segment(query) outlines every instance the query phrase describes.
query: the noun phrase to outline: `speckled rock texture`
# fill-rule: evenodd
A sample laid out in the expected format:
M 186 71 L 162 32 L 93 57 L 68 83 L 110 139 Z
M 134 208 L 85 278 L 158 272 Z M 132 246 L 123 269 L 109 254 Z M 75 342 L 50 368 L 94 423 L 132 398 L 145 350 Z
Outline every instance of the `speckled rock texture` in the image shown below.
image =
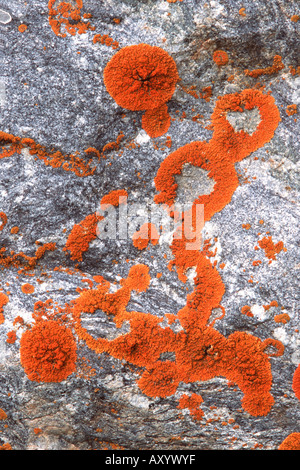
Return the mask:
M 0 233 L 1 260 L 22 253 L 33 258 L 38 247 L 55 242 L 55 250 L 46 250 L 29 271 L 22 255 L 16 258 L 21 262 L 0 263 L 0 294 L 9 300 L 2 305 L 4 321 L 0 325 L 0 410 L 0 446 L 9 444 L 13 450 L 54 450 L 149 449 L 222 450 L 251 449 L 275 450 L 288 435 L 300 431 L 300 403 L 292 387 L 293 376 L 300 361 L 299 310 L 299 141 L 300 79 L 299 75 L 300 23 L 294 15 L 300 15 L 298 0 L 265 0 L 236 2 L 232 0 L 83 0 L 79 18 L 69 18 L 69 32 L 61 25 L 62 38 L 49 19 L 48 0 L 0 0 L 0 101 L 1 131 L 21 139 L 32 139 L 49 153 L 59 151 L 64 155 L 77 153 L 80 159 L 92 159 L 93 174 L 81 177 L 65 168 L 48 165 L 26 145 L 0 161 L 0 210 L 8 219 Z M 234 165 L 239 183 L 228 204 L 203 225 L 202 237 L 207 246 L 206 257 L 221 277 L 225 290 L 221 302 L 225 315 L 216 307 L 212 313 L 213 328 L 226 338 L 236 332 L 244 332 L 262 341 L 271 338 L 284 346 L 284 354 L 276 356 L 277 348 L 268 357 L 272 378 L 271 393 L 275 402 L 264 416 L 250 414 L 242 405 L 243 391 L 226 377 L 217 375 L 206 380 L 180 381 L 174 393 L 155 397 L 143 392 L 137 383 L 146 368 L 106 352 L 99 354 L 77 335 L 71 310 L 66 313 L 76 346 L 76 369 L 65 379 L 56 383 L 31 380 L 21 363 L 20 350 L 22 337 L 26 331 L 34 331 L 36 303 L 53 299 L 53 314 L 78 299 L 82 289 L 96 289 L 95 275 L 111 282 L 110 293 L 116 292 L 134 265 L 148 265 L 151 279 L 147 291 L 132 291 L 126 310 L 130 312 L 143 312 L 162 319 L 160 326 L 179 334 L 185 330 L 176 317 L 193 291 L 195 270 L 189 269 L 185 283 L 169 265 L 173 257 L 168 236 L 142 250 L 135 247 L 131 239 L 93 239 L 79 261 L 71 259 L 70 253 L 64 249 L 73 227 L 98 210 L 101 199 L 113 190 L 126 189 L 129 203 L 149 209 L 157 192 L 154 179 L 161 164 L 170 153 L 193 141 L 208 141 L 212 138 L 211 117 L 219 97 L 247 89 L 256 89 L 273 97 L 281 119 L 271 140 Z M 143 111 L 129 111 L 120 107 L 106 90 L 102 74 L 106 65 L 120 48 L 142 43 L 162 48 L 174 59 L 180 79 L 167 107 L 172 120 L 167 134 L 151 139 L 142 128 Z M 204 169 L 187 165 L 176 178 L 178 202 L 190 203 L 201 194 L 211 194 L 214 181 Z M 119 339 L 130 331 L 130 322 L 117 326 L 112 316 L 98 309 L 92 314 L 82 313 L 82 325 L 93 338 Z M 236 132 L 253 133 L 260 122 L 259 112 L 255 109 L 228 113 L 228 120 Z M 178 408 L 180 397 L 194 394 L 203 397 L 198 418 L 190 408 Z M 252 78 L 244 72 L 271 67 L 277 54 L 285 67 Z M 258 242 L 268 237 L 281 248 L 273 260 Z M 226 51 L 229 61 L 219 67 L 212 58 L 216 50 Z M 160 363 L 177 363 L 176 355 L 171 351 L 161 354 Z M 93 41 L 95 35 L 107 35 L 112 41 Z M 1 137 L 2 151 L 12 144 Z M 169 326 L 167 314 L 174 314 L 176 320 Z M 25 293 L 24 283 L 33 286 L 33 292 Z M 8 342 L 9 336 L 10 331 L 16 333 L 15 341 Z M 80 23 L 89 26 L 82 31 L 75 26 Z M 65 2 L 52 2 L 54 8 Z M 152 355 L 151 339 L 147 346 Z M 92 147 L 95 153 L 83 152 Z M 245 376 L 252 373 L 245 367 Z

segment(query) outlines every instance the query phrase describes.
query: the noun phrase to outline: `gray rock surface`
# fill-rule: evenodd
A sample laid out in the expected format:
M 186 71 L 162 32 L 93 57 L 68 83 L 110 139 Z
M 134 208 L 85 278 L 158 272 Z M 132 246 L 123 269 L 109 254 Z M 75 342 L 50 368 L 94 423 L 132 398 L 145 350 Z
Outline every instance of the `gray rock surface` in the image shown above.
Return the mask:
M 8 442 L 15 450 L 136 449 L 276 449 L 290 433 L 299 432 L 300 406 L 292 387 L 293 374 L 300 360 L 299 313 L 298 307 L 299 287 L 299 139 L 300 77 L 289 68 L 299 66 L 299 22 L 291 22 L 292 15 L 300 14 L 298 0 L 245 0 L 242 4 L 229 0 L 186 0 L 170 3 L 165 0 L 83 0 L 82 13 L 91 13 L 90 23 L 96 30 L 58 38 L 49 24 L 47 0 L 1 1 L 0 8 L 11 16 L 11 21 L 0 24 L 1 131 L 23 138 L 30 138 L 47 149 L 69 154 L 78 151 L 83 158 L 85 149 L 92 147 L 100 151 L 107 143 L 115 141 L 122 131 L 125 136 L 118 149 L 108 152 L 105 159 L 94 158 L 95 173 L 85 177 L 46 165 L 25 149 L 18 154 L 0 160 L 0 210 L 6 214 L 8 222 L 0 233 L 1 243 L 8 251 L 34 256 L 38 243 L 56 242 L 56 250 L 46 252 L 28 276 L 14 267 L 0 268 L 0 287 L 10 300 L 3 309 L 5 322 L 0 325 L 0 407 L 8 417 L 0 422 L 0 446 Z M 226 337 L 236 331 L 243 331 L 262 339 L 271 338 L 281 341 L 285 348 L 283 356 L 271 358 L 273 407 L 266 416 L 252 416 L 241 407 L 242 391 L 229 385 L 225 377 L 215 377 L 204 382 L 180 383 L 175 394 L 164 398 L 152 398 L 143 393 L 136 383 L 143 369 L 106 354 L 97 354 L 77 338 L 77 369 L 65 380 L 58 383 L 37 383 L 28 378 L 20 362 L 20 342 L 24 329 L 13 326 L 14 318 L 21 316 L 27 325 L 33 325 L 34 302 L 51 299 L 61 307 L 79 297 L 77 288 L 88 287 L 81 282 L 100 274 L 116 289 L 121 278 L 126 278 L 130 267 L 140 263 L 149 265 L 151 282 L 146 292 L 132 294 L 126 310 L 144 312 L 165 318 L 166 313 L 176 314 L 186 303 L 186 295 L 193 290 L 193 271 L 185 284 L 167 266 L 172 257 L 168 237 L 140 252 L 130 240 L 94 240 L 80 262 L 73 261 L 63 249 L 73 226 L 98 209 L 101 198 L 112 190 L 126 189 L 131 202 L 150 207 L 156 192 L 154 179 L 161 163 L 171 151 L 195 140 L 211 140 L 210 118 L 218 97 L 256 86 L 259 81 L 274 98 L 282 118 L 271 141 L 235 165 L 240 183 L 228 205 L 204 225 L 203 239 L 211 239 L 213 256 L 226 290 L 221 302 L 227 313 L 213 327 Z M 168 106 L 172 121 L 167 134 L 152 140 L 141 127 L 142 112 L 125 110 L 117 105 L 104 86 L 103 69 L 116 51 L 104 44 L 92 42 L 95 34 L 107 34 L 123 46 L 144 43 L 161 47 L 174 58 L 181 79 Z M 187 168 L 178 179 L 178 199 L 190 202 L 199 195 L 212 191 L 205 172 Z M 114 338 L 129 331 L 128 323 L 120 329 L 101 311 L 94 315 L 83 314 L 83 326 L 95 337 Z M 195 421 L 187 409 L 178 409 L 178 400 L 183 393 L 202 395 L 203 420 Z M 262 249 L 255 250 L 259 239 L 268 232 L 275 243 L 283 240 L 284 248 L 270 264 Z M 260 119 L 255 113 L 228 117 L 235 129 L 252 133 Z M 275 55 L 280 55 L 285 67 L 277 73 L 253 78 L 245 75 L 244 71 L 271 66 Z M 199 92 L 205 87 L 212 86 L 212 97 L 208 100 L 195 98 L 185 91 L 192 86 Z M 211 57 L 218 48 L 226 51 L 230 59 L 226 66 L 218 67 Z M 274 316 L 286 312 L 291 320 L 285 324 L 274 322 Z M 34 285 L 34 294 L 24 294 L 20 288 L 25 282 Z M 7 333 L 16 329 L 17 338 L 14 344 L 7 343 Z M 287 115 L 286 107 L 298 103 L 298 114 Z M 251 307 L 252 317 L 240 313 L 245 304 Z M 275 300 L 279 305 L 266 310 L 262 307 Z M 166 146 L 166 135 L 172 137 L 171 149 Z M 22 23 L 28 26 L 23 34 L 18 28 Z M 10 233 L 13 226 L 20 227 L 17 234 Z M 263 261 L 257 267 L 251 263 L 256 259 Z M 72 276 L 66 269 L 77 269 Z M 182 329 L 178 321 L 172 328 Z M 245 7 L 245 17 L 238 12 Z M 252 225 L 247 231 L 242 224 Z

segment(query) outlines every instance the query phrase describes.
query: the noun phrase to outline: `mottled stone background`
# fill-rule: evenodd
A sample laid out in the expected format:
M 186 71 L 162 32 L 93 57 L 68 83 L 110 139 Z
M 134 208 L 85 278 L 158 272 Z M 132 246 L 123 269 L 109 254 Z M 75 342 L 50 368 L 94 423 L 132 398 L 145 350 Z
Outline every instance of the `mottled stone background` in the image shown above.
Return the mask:
M 0 233 L 1 243 L 6 249 L 33 255 L 36 241 L 57 243 L 57 250 L 46 254 L 30 278 L 19 274 L 13 268 L 0 271 L 1 289 L 9 293 L 9 302 L 4 309 L 5 322 L 0 326 L 0 407 L 8 416 L 0 424 L 0 444 L 9 443 L 13 449 L 182 449 L 276 449 L 288 434 L 299 431 L 300 407 L 292 388 L 292 377 L 300 358 L 299 313 L 297 306 L 299 287 L 299 208 L 297 201 L 299 182 L 299 75 L 291 73 L 289 67 L 299 67 L 299 22 L 291 22 L 292 15 L 300 14 L 298 0 L 220 1 L 185 0 L 170 4 L 165 0 L 83 0 L 82 13 L 91 13 L 94 32 L 62 38 L 56 36 L 49 25 L 47 0 L 0 0 L 0 9 L 10 13 L 12 21 L 0 27 L 1 130 L 22 137 L 29 137 L 47 148 L 69 153 L 92 147 L 101 150 L 106 143 L 115 141 L 121 131 L 126 135 L 121 143 L 122 155 L 116 150 L 98 163 L 94 176 L 79 178 L 73 173 L 45 166 L 27 151 L 0 161 L 0 208 L 8 217 L 7 227 Z M 226 336 L 235 331 L 245 331 L 263 339 L 270 337 L 281 340 L 285 347 L 284 356 L 270 359 L 273 377 L 272 393 L 276 403 L 266 417 L 252 417 L 241 408 L 242 392 L 229 387 L 226 379 L 218 377 L 203 383 L 181 384 L 175 395 L 164 399 L 146 397 L 137 386 L 138 369 L 104 354 L 99 356 L 78 342 L 78 371 L 60 384 L 31 383 L 19 362 L 20 330 L 15 344 L 7 344 L 6 339 L 17 314 L 30 321 L 35 301 L 51 298 L 62 305 L 78 296 L 75 288 L 82 287 L 81 277 L 53 270 L 58 266 L 75 266 L 63 249 L 72 227 L 98 208 L 100 199 L 112 189 L 126 189 L 132 201 L 150 205 L 156 192 L 153 181 L 160 164 L 170 152 L 191 141 L 211 139 L 210 117 L 218 96 L 252 87 L 259 81 L 272 94 L 280 111 L 281 121 L 271 141 L 236 165 L 241 183 L 229 204 L 205 225 L 203 238 L 217 238 L 215 259 L 226 289 L 222 302 L 227 314 L 214 327 Z M 181 80 L 168 106 L 173 119 L 167 133 L 172 139 L 171 149 L 165 146 L 166 136 L 151 140 L 141 128 L 141 112 L 127 111 L 119 107 L 106 91 L 103 81 L 103 69 L 115 52 L 111 47 L 93 43 L 94 34 L 108 34 L 122 47 L 143 42 L 164 48 L 175 60 Z M 192 290 L 192 281 L 185 285 L 166 267 L 172 255 L 166 242 L 141 252 L 128 240 L 103 241 L 96 238 L 78 266 L 89 279 L 98 274 L 113 282 L 127 276 L 129 267 L 137 263 L 149 265 L 152 280 L 147 293 L 133 294 L 128 309 L 160 315 L 178 312 L 186 303 L 187 287 Z M 187 170 L 178 180 L 180 199 L 193 198 L 208 189 L 206 175 Z M 185 410 L 178 410 L 178 396 L 183 392 L 198 392 L 203 398 L 204 420 L 196 422 Z M 262 250 L 254 251 L 260 233 L 270 232 L 274 242 L 283 241 L 285 248 L 270 265 Z M 275 54 L 281 55 L 285 68 L 276 74 L 254 79 L 245 75 L 243 70 L 271 66 Z M 114 334 L 115 325 L 91 317 L 84 326 L 94 334 Z M 212 85 L 211 100 L 195 99 L 181 87 L 195 86 L 196 90 Z M 228 66 L 218 67 L 211 57 L 216 49 L 225 49 L 229 57 Z M 248 116 L 243 120 L 231 117 L 238 128 L 251 129 L 256 126 L 257 116 Z M 284 311 L 291 317 L 287 324 L 276 324 L 274 316 Z M 32 295 L 22 294 L 21 285 L 26 282 L 36 286 Z M 289 117 L 285 110 L 289 104 L 298 104 L 298 114 Z M 240 314 L 243 305 L 251 305 L 254 317 Z M 275 300 L 279 305 L 266 311 L 261 307 Z M 12 226 L 21 228 L 17 236 L 9 233 Z M 20 23 L 29 26 L 23 34 L 18 29 Z M 137 148 L 125 148 L 128 142 L 138 143 Z M 262 259 L 262 265 L 252 266 L 254 259 Z M 247 231 L 241 226 L 248 223 L 252 227 Z M 244 6 L 246 17 L 238 14 Z M 160 279 L 155 278 L 158 271 L 163 273 Z M 39 434 L 34 433 L 35 427 L 43 431 Z

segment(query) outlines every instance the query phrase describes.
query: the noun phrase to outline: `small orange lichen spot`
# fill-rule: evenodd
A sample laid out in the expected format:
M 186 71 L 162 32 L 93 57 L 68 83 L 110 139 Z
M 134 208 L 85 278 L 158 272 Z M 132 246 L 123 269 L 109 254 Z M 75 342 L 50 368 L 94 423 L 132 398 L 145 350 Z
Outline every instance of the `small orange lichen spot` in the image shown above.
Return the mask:
M 291 433 L 290 435 L 285 438 L 283 442 L 279 445 L 278 450 L 300 450 L 300 433 Z
M 113 18 L 113 21 L 117 24 L 119 24 L 121 20 L 120 18 Z
M 26 31 L 28 27 L 26 26 L 28 25 L 22 24 L 21 25 L 20 24 L 18 28 L 19 32 L 20 32 L 22 33 Z
M 156 228 L 154 224 L 150 223 L 146 223 L 141 226 L 139 231 L 135 232 L 132 238 L 133 240 L 133 245 L 140 250 L 142 250 L 146 248 L 150 241 L 153 245 L 157 244 L 159 239 L 159 235 Z
M 253 315 L 251 311 L 251 307 L 247 305 L 243 306 L 241 309 L 241 313 L 246 315 L 250 317 L 253 317 Z
M 42 429 L 38 428 L 34 428 L 34 433 L 37 435 L 41 433 L 42 433 Z
M 20 359 L 26 374 L 30 380 L 38 382 L 60 382 L 64 380 L 76 370 L 76 344 L 71 330 L 63 325 L 54 320 L 39 320 L 31 329 L 24 332 L 20 341 Z
M 275 55 L 273 61 L 273 65 L 269 67 L 256 69 L 251 71 L 247 69 L 244 71 L 245 75 L 250 76 L 254 78 L 256 78 L 262 75 L 271 75 L 276 73 L 283 69 L 285 67 L 283 63 L 282 62 L 282 57 L 278 55 Z
M 0 408 L 0 420 L 4 420 L 7 419 L 7 415 L 2 408 L 1 410 Z
M 288 105 L 286 109 L 286 113 L 290 116 L 296 114 L 297 112 L 297 105 L 295 104 L 291 104 L 293 105 Z
M 179 80 L 176 64 L 170 55 L 162 49 L 156 46 L 151 46 L 147 44 L 138 44 L 124 47 L 113 56 L 104 69 L 104 82 L 108 92 L 112 96 L 119 106 L 133 111 L 153 109 L 157 108 L 170 100 L 175 90 L 176 84 Z
M 0 323 L 1 325 L 4 321 L 3 308 L 8 302 L 9 301 L 8 296 L 1 292 L 0 293 Z
M 28 283 L 24 284 L 21 287 L 22 292 L 26 294 L 30 294 L 34 292 L 34 286 Z
M 201 396 L 194 393 L 190 396 L 184 394 L 180 397 L 179 402 L 178 408 L 183 409 L 188 408 L 192 417 L 196 420 L 201 420 L 204 414 L 204 413 L 200 408 L 200 406 L 203 401 L 202 397 Z
M 151 138 L 155 138 L 161 136 L 167 132 L 170 126 L 171 118 L 168 112 L 168 108 L 166 104 L 164 104 L 157 108 L 147 110 L 142 117 L 142 127 L 145 131 Z
M 218 50 L 214 52 L 213 57 L 214 62 L 219 66 L 223 66 L 227 64 L 229 59 L 228 56 L 228 55 L 225 51 L 221 50 Z
M 249 230 L 251 228 L 251 224 L 247 223 L 248 224 L 242 224 L 242 228 L 246 229 L 244 230 Z
M 262 224 L 260 225 L 264 224 L 264 220 L 259 220 L 259 224 Z
M 6 342 L 12 344 L 14 344 L 17 338 L 16 333 L 15 331 L 11 331 L 7 333 L 7 338 Z
M 122 189 L 118 190 L 114 190 L 102 197 L 101 202 L 101 207 L 105 208 L 106 205 L 112 205 L 116 207 L 121 204 L 126 204 L 127 198 L 128 198 L 128 194 L 126 190 Z
M 19 227 L 15 226 L 16 227 L 12 227 L 11 230 L 11 234 L 17 234 L 19 231 Z
M 12 450 L 12 448 L 10 444 L 8 443 L 3 444 L 1 447 L 0 445 L 0 450 Z
M 220 269 L 224 269 L 225 265 L 225 263 L 220 263 L 219 267 Z
M 280 314 L 279 314 L 274 317 L 274 321 L 277 323 L 281 323 L 285 324 L 290 321 L 290 318 L 288 314 L 284 313 Z
M 294 373 L 293 377 L 292 388 L 297 398 L 300 400 L 300 365 L 298 365 L 298 366 Z
M 300 17 L 300 16 L 295 14 L 296 15 L 292 15 L 291 20 L 291 21 L 296 23 L 297 22 L 299 21 Z
M 262 238 L 264 239 L 258 241 L 258 245 L 265 251 L 265 255 L 272 263 L 272 260 L 276 260 L 276 255 L 280 253 L 284 249 L 284 245 L 282 241 L 278 241 L 275 245 L 272 239 L 272 235 L 267 237 Z
M 71 260 L 82 261 L 82 257 L 83 253 L 87 251 L 91 242 L 96 239 L 97 233 L 97 223 L 104 218 L 96 213 L 94 213 L 89 215 L 83 220 L 79 224 L 75 224 L 72 229 L 69 235 L 65 247 L 62 249 L 65 251 L 69 251 L 71 255 Z
M 1 225 L 0 226 L 0 230 L 1 232 L 7 223 L 7 217 L 5 213 L 4 212 L 0 212 L 0 222 L 2 221 Z
M 246 17 L 245 9 L 243 6 L 239 11 L 240 16 Z

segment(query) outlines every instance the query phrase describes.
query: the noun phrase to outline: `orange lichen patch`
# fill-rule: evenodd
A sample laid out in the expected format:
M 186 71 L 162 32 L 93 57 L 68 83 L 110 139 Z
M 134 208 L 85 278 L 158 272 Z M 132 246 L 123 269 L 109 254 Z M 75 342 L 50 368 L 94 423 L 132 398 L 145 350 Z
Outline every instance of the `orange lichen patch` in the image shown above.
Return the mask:
M 146 249 L 150 241 L 154 246 L 155 245 L 157 244 L 159 239 L 159 235 L 156 228 L 154 224 L 148 223 L 144 223 L 141 227 L 139 231 L 135 232 L 132 238 L 133 240 L 133 245 L 140 250 Z
M 96 167 L 91 167 L 93 161 L 92 157 L 87 161 L 78 156 L 78 152 L 68 155 L 64 155 L 59 151 L 53 151 L 49 152 L 45 147 L 38 144 L 31 138 L 20 138 L 10 134 L 0 131 L 0 143 L 2 146 L 2 150 L 0 153 L 0 159 L 9 157 L 15 154 L 20 154 L 22 149 L 27 148 L 30 154 L 35 156 L 39 160 L 43 161 L 46 166 L 50 166 L 53 168 L 62 168 L 66 171 L 74 172 L 76 176 L 83 177 L 93 175 L 95 171 Z
M 290 116 L 296 114 L 297 112 L 297 105 L 295 104 L 291 104 L 293 105 L 288 105 L 286 109 L 286 113 Z
M 31 329 L 24 332 L 20 341 L 20 358 L 26 374 L 30 380 L 38 382 L 60 382 L 64 380 L 75 371 L 76 355 L 76 344 L 71 330 L 63 325 L 54 320 L 42 320 L 37 322 Z
M 6 342 L 12 344 L 14 344 L 17 338 L 16 333 L 15 331 L 11 331 L 7 333 L 7 338 Z
M 239 11 L 240 16 L 246 17 L 245 9 L 243 6 Z
M 228 55 L 225 51 L 222 50 L 218 50 L 214 52 L 213 57 L 214 62 L 219 66 L 223 66 L 227 64 L 229 60 Z
M 262 75 L 271 75 L 277 73 L 285 67 L 283 63 L 282 62 L 282 57 L 278 55 L 275 55 L 274 57 L 272 66 L 264 68 L 255 69 L 251 71 L 247 69 L 244 71 L 245 75 L 256 78 Z
M 24 323 L 24 319 L 20 316 L 18 316 L 14 319 L 13 324 L 14 326 L 19 324 L 20 325 L 22 326 Z
M 252 263 L 253 266 L 258 266 L 263 263 L 262 262 L 261 260 L 254 260 Z
M 253 313 L 251 311 L 251 307 L 247 305 L 243 306 L 241 309 L 241 313 L 246 315 L 250 317 L 253 317 Z
M 72 260 L 82 261 L 82 257 L 83 253 L 87 251 L 89 247 L 91 242 L 96 239 L 97 235 L 97 226 L 99 221 L 103 219 L 103 217 L 94 213 L 89 215 L 82 221 L 78 224 L 74 225 L 69 235 L 65 247 L 62 249 L 65 251 L 69 251 L 71 255 Z
M 264 239 L 258 241 L 258 245 L 265 251 L 265 255 L 272 263 L 272 260 L 277 260 L 276 255 L 280 253 L 284 249 L 284 245 L 282 241 L 278 241 L 275 245 L 272 239 L 272 235 L 267 237 L 262 238 Z
M 123 189 L 119 190 L 114 190 L 102 197 L 101 202 L 101 206 L 110 205 L 112 205 L 116 207 L 120 204 L 122 204 L 126 203 L 128 195 L 127 191 Z
M 300 365 L 298 365 L 298 366 L 294 373 L 293 377 L 292 388 L 297 398 L 300 400 Z
M 114 49 L 114 50 L 119 48 L 119 42 L 114 40 L 106 34 L 102 35 L 100 34 L 96 34 L 93 39 L 93 43 L 95 44 L 99 42 L 104 45 L 111 47 Z
M 285 438 L 283 442 L 279 445 L 278 450 L 300 450 L 300 433 L 292 433 L 286 438 Z
M 151 138 L 155 138 L 161 136 L 167 132 L 170 126 L 171 118 L 168 112 L 167 104 L 166 106 L 165 104 L 157 108 L 153 109 L 148 109 L 142 117 L 142 127 Z
M 6 420 L 7 418 L 7 414 L 5 413 L 3 409 L 0 409 L 0 420 Z
M 104 157 L 105 152 L 113 150 L 117 150 L 120 148 L 120 144 L 121 142 L 124 138 L 125 137 L 123 132 L 121 132 L 118 136 L 116 140 L 117 141 L 108 142 L 110 143 L 105 144 L 102 150 L 103 155 Z
M 22 24 L 21 25 L 20 24 L 18 28 L 19 32 L 20 32 L 22 33 L 26 31 L 28 27 L 26 26 L 28 25 Z
M 149 396 L 154 397 L 165 397 L 174 394 L 179 384 L 179 380 L 177 372 L 177 368 L 174 362 L 168 361 L 160 362 L 158 361 L 153 368 L 145 371 L 142 376 L 137 382 L 140 388 L 143 392 Z
M 38 260 L 42 258 L 46 251 L 52 251 L 56 250 L 56 243 L 50 242 L 38 247 L 36 251 L 34 256 L 30 256 L 26 255 L 22 252 L 18 253 L 11 252 L 11 256 L 5 254 L 6 248 L 4 247 L 0 248 L 0 266 L 6 268 L 10 266 L 16 267 L 23 267 L 22 270 L 25 271 L 31 270 L 35 268 L 37 264 Z
M 37 435 L 41 433 L 42 433 L 42 429 L 38 428 L 34 428 L 34 433 Z
M 162 163 L 154 180 L 156 188 L 159 192 L 155 197 L 155 202 L 166 204 L 171 207 L 175 202 L 177 186 L 175 180 L 175 176 L 181 174 L 183 167 L 186 163 L 196 166 L 208 171 L 208 176 L 216 182 L 212 194 L 199 196 L 194 202 L 194 207 L 198 204 L 204 204 L 204 216 L 205 220 L 209 220 L 215 213 L 223 209 L 230 201 L 233 193 L 238 186 L 238 178 L 234 166 L 221 157 L 212 153 L 211 148 L 206 142 L 200 142 L 196 141 L 186 145 L 171 153 Z
M 6 295 L 2 292 L 0 292 L 0 324 L 2 324 L 4 322 L 3 307 L 8 303 L 9 299 L 7 295 Z
M 285 324 L 290 321 L 290 317 L 287 313 L 283 313 L 281 314 L 275 315 L 274 320 L 277 323 L 281 323 Z
M 171 56 L 161 48 L 144 44 L 128 46 L 123 48 L 115 54 L 106 66 L 104 70 L 104 82 L 108 92 L 112 96 L 119 106 L 131 110 L 144 110 L 157 108 L 168 101 L 172 96 L 179 78 L 176 65 Z
M 200 408 L 200 406 L 203 401 L 202 397 L 201 396 L 194 393 L 191 396 L 184 394 L 180 397 L 179 402 L 178 408 L 183 409 L 187 408 L 190 412 L 191 416 L 193 416 L 195 420 L 201 420 L 204 414 L 204 413 Z
M 276 105 L 273 97 L 258 90 L 252 89 L 247 89 L 242 92 L 226 95 L 218 99 L 213 113 L 211 117 L 212 123 L 214 127 L 214 133 L 209 145 L 225 156 L 229 160 L 234 162 L 240 161 L 250 154 L 271 140 L 278 125 L 281 119 L 280 114 Z M 228 112 L 241 112 L 254 109 L 258 108 L 261 120 L 253 134 L 251 135 L 242 130 L 236 133 L 226 117 Z
M 247 223 L 249 224 L 242 224 L 242 228 L 247 229 L 245 230 L 249 230 L 251 228 L 251 224 Z
M 19 227 L 15 226 L 16 227 L 12 227 L 11 230 L 11 234 L 17 234 L 19 231 Z
M 3 444 L 1 447 L 0 445 L 0 450 L 12 450 L 12 448 L 10 444 L 8 443 Z
M 279 340 L 271 339 L 273 338 L 268 338 L 262 342 L 262 350 L 264 351 L 268 349 L 269 347 L 270 353 L 267 352 L 266 354 L 271 357 L 278 357 L 283 355 L 284 351 L 284 346 Z M 275 348 L 275 352 L 272 352 L 272 348 Z
M 34 291 L 35 290 L 33 285 L 32 285 L 28 283 L 24 284 L 21 287 L 22 292 L 26 294 L 32 294 Z
M 297 22 L 299 21 L 300 17 L 300 16 L 295 14 L 296 15 L 292 15 L 291 20 L 291 21 L 296 23 Z
M 49 0 L 48 4 L 49 14 L 49 23 L 54 33 L 58 36 L 63 38 L 67 36 L 66 32 L 74 36 L 77 32 L 79 34 L 83 34 L 90 30 L 94 30 L 95 28 L 91 26 L 90 22 L 86 23 L 82 21 L 81 14 L 81 10 L 83 6 L 82 0 L 71 0 L 74 2 L 72 3 L 56 0 Z M 62 27 L 64 27 L 65 32 L 62 32 Z
M 0 230 L 1 232 L 7 223 L 7 217 L 5 213 L 4 212 L 0 212 L 0 219 L 1 223 L 0 228 Z

